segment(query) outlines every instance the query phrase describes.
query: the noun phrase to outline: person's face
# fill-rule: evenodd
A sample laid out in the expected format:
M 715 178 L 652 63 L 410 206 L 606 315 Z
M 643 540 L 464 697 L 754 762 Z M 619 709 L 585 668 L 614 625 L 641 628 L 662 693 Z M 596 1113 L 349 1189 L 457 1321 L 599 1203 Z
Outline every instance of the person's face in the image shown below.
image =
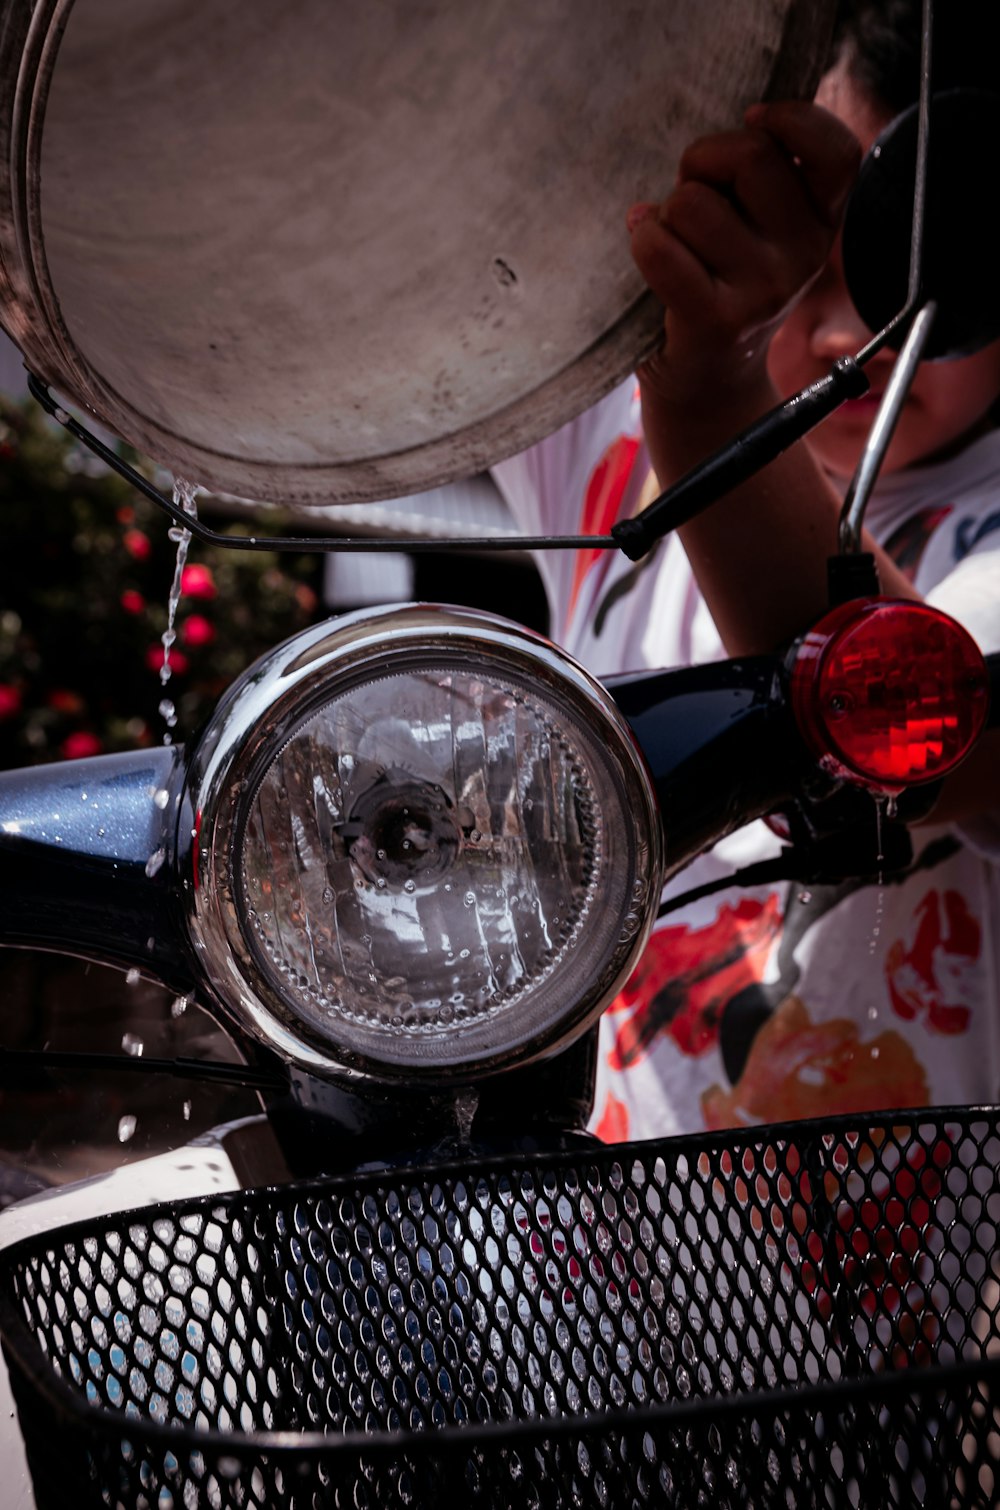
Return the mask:
M 968 358 L 920 365 L 889 447 L 883 471 L 891 472 L 946 452 L 977 431 L 1000 393 L 1000 340 Z M 871 336 L 854 309 L 845 287 L 839 240 L 827 264 L 773 338 L 768 365 L 772 380 L 784 398 L 825 375 L 836 358 L 855 354 Z M 846 402 L 809 436 L 808 442 L 818 461 L 832 473 L 852 475 L 897 355 L 885 348 L 865 365 L 872 389 L 864 397 Z M 853 130 L 866 150 L 890 118 L 856 87 L 841 63 L 823 79 L 816 99 Z

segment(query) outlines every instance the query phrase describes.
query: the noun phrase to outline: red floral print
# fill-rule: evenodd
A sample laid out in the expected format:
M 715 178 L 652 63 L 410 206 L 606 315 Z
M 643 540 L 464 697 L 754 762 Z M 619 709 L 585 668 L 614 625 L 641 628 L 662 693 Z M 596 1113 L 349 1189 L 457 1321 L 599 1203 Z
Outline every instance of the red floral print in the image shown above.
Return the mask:
M 691 1055 L 703 1054 L 717 1042 L 721 1015 L 728 1001 L 743 988 L 762 979 L 767 958 L 782 923 L 779 897 L 773 894 L 763 900 L 745 896 L 736 905 L 724 904 L 711 924 L 699 930 L 685 925 L 663 927 L 653 935 L 639 964 L 608 1011 L 623 1015 L 608 1062 L 613 1070 L 624 1069 L 642 1059 L 659 1031 L 668 1032 L 682 1052 Z
M 949 889 L 942 894 L 934 888 L 924 898 L 915 912 L 916 928 L 911 941 L 896 939 L 887 952 L 885 970 L 893 1010 L 906 1021 L 922 1018 L 929 1030 L 949 1035 L 965 1033 L 970 1023 L 970 1009 L 962 1003 L 964 978 L 980 957 L 981 929 L 960 893 Z
M 618 517 L 624 495 L 640 446 L 639 437 L 622 435 L 610 444 L 592 472 L 587 488 L 580 520 L 579 534 L 606 534 Z M 573 581 L 566 613 L 566 625 L 571 622 L 582 583 L 594 562 L 605 553 L 595 548 L 579 549 L 576 554 Z

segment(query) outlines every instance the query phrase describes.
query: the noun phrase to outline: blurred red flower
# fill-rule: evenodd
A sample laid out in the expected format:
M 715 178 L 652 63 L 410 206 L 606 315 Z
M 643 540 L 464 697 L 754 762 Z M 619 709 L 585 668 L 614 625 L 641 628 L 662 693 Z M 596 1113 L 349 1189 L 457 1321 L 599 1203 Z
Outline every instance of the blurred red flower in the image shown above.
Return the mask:
M 100 753 L 103 748 L 101 740 L 94 734 L 88 731 L 80 730 L 69 735 L 62 743 L 60 747 L 60 752 L 64 759 L 86 758 Z
M 212 622 L 202 615 L 195 614 L 188 617 L 181 626 L 180 634 L 183 641 L 190 647 L 194 648 L 210 644 L 216 638 L 216 631 Z
M 83 711 L 84 703 L 80 695 L 70 690 L 62 688 L 56 688 L 49 693 L 46 700 L 49 707 L 58 712 L 75 714 Z
M 121 606 L 128 614 L 139 615 L 144 611 L 146 604 L 142 594 L 133 589 L 127 589 L 121 594 L 120 601 Z
M 152 547 L 149 537 L 141 531 L 134 529 L 128 529 L 123 536 L 123 542 L 126 549 L 136 560 L 147 560 L 152 552 Z
M 163 645 L 154 645 L 147 650 L 145 658 L 146 664 L 150 670 L 158 672 L 163 668 L 165 654 Z M 184 674 L 189 668 L 189 662 L 186 656 L 175 648 L 171 648 L 169 663 L 171 670 L 179 674 Z
M 183 595 L 193 598 L 206 599 L 211 599 L 216 596 L 217 592 L 211 570 L 206 566 L 198 564 L 192 564 L 184 567 L 181 578 L 181 591 Z
M 12 718 L 21 710 L 22 700 L 19 690 L 11 684 L 0 683 L 0 720 Z

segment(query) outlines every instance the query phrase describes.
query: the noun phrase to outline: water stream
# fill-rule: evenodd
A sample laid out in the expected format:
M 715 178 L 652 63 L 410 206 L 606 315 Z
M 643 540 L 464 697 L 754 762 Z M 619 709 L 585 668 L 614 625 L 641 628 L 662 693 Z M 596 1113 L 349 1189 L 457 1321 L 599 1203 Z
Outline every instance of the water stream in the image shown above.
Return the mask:
M 883 823 L 885 815 L 892 816 L 895 811 L 895 803 L 890 814 L 888 808 L 888 799 L 879 795 L 874 797 L 876 820 L 876 861 L 878 868 L 875 916 L 869 940 L 869 957 L 873 956 L 878 947 L 884 908 L 884 878 L 882 867 L 884 860 Z
M 878 868 L 875 914 L 869 939 L 869 958 L 873 958 L 879 948 L 884 908 L 885 888 L 882 868 L 884 861 L 883 825 L 886 818 L 894 818 L 896 814 L 896 798 L 877 795 L 874 797 L 876 820 L 876 861 Z M 873 1003 L 868 1006 L 867 1016 L 870 1023 L 876 1025 L 879 1014 L 877 1005 Z M 871 1057 L 876 1060 L 881 1052 L 876 1042 L 869 1049 Z
M 172 674 L 170 659 L 171 649 L 176 639 L 175 620 L 181 593 L 181 581 L 187 560 L 191 531 L 176 525 L 169 532 L 169 538 L 176 543 L 175 571 L 167 603 L 167 626 L 161 638 L 164 653 L 160 674 L 161 685 L 165 691 Z M 184 512 L 193 518 L 197 517 L 196 497 L 199 490 L 197 485 L 176 477 L 173 486 L 173 500 L 183 508 Z M 172 743 L 172 730 L 178 721 L 174 702 L 164 695 L 157 708 L 167 726 L 163 741 L 167 745 Z

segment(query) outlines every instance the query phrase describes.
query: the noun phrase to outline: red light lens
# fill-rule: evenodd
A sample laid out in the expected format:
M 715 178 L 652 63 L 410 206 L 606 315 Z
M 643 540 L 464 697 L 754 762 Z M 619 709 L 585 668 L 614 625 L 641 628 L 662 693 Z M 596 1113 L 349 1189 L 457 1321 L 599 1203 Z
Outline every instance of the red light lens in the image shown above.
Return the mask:
M 887 792 L 943 776 L 961 761 L 983 728 L 988 708 L 988 676 L 982 653 L 967 631 L 948 616 L 925 604 L 904 600 L 854 600 L 831 611 L 798 645 L 792 665 L 790 692 L 793 711 L 805 740 L 817 758 L 834 761 L 844 776 Z

